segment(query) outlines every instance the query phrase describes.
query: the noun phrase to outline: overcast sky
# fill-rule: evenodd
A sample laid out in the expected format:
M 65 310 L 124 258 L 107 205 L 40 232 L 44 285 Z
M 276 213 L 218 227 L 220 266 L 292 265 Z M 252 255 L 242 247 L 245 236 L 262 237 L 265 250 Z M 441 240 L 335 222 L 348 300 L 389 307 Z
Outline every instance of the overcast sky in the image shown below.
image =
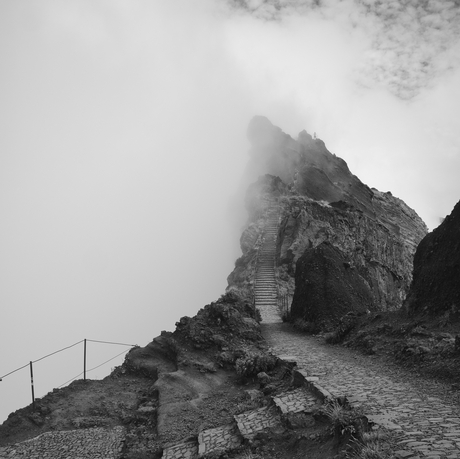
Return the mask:
M 129 0 L 28 1 L 2 0 L 0 10 L 0 375 L 84 338 L 145 345 L 163 329 L 173 330 L 175 321 L 219 297 L 240 250 L 238 241 L 244 218 L 240 189 L 249 146 L 244 133 L 253 115 L 264 115 L 294 138 L 303 128 L 324 140 L 329 150 L 346 160 L 352 172 L 368 185 L 395 194 L 416 210 L 432 230 L 460 198 L 460 71 L 460 10 L 456 2 L 414 0 L 391 2 L 336 0 L 319 1 Z M 36 394 L 38 398 L 82 371 L 82 345 L 35 364 Z M 31 402 L 27 367 L 0 382 L 0 423 L 13 410 Z M 124 350 L 120 347 L 90 343 L 88 367 L 93 367 Z M 122 361 L 121 356 L 88 376 L 101 378 Z

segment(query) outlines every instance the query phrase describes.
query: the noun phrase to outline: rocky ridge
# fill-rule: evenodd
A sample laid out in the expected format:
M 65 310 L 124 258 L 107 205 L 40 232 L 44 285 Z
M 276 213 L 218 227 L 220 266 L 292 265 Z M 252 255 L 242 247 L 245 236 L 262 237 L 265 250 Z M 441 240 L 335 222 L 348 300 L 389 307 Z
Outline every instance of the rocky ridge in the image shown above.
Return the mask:
M 327 298 L 316 295 L 314 306 L 304 294 L 313 280 L 295 276 L 298 260 L 308 251 L 314 250 L 323 243 L 328 243 L 340 252 L 341 263 L 354 272 L 353 276 L 358 284 L 365 287 L 366 293 L 360 288 L 367 302 L 366 310 L 375 311 L 397 310 L 401 307 L 412 280 L 412 264 L 416 247 L 427 232 L 426 226 L 417 214 L 402 201 L 391 194 L 381 192 L 362 183 L 349 169 L 345 161 L 328 151 L 324 142 L 302 131 L 296 140 L 284 133 L 264 117 L 256 117 L 249 123 L 248 136 L 251 143 L 249 172 L 266 173 L 248 191 L 246 204 L 250 215 L 250 223 L 241 239 L 243 254 L 229 280 L 230 284 L 241 285 L 248 276 L 238 266 L 251 266 L 255 256 L 254 245 L 261 232 L 260 217 L 270 199 L 277 199 L 281 218 L 277 256 L 280 291 L 292 305 L 292 316 L 310 322 L 314 321 L 322 328 L 329 328 L 339 319 L 340 315 L 350 310 L 350 305 L 341 307 L 333 314 L 325 313 L 333 296 L 338 304 L 344 292 L 329 291 Z M 348 296 L 353 297 L 354 285 L 348 285 Z M 310 256 L 320 256 L 322 252 L 311 252 Z M 324 260 L 318 259 L 318 265 L 324 265 Z

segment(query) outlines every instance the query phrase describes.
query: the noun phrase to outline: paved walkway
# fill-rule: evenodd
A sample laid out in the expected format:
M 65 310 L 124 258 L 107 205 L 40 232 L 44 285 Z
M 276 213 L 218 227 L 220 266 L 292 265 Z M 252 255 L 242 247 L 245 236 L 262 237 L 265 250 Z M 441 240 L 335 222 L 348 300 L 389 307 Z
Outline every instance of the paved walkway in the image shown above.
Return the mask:
M 66 431 L 47 432 L 37 437 L 11 446 L 0 448 L 0 459 L 47 459 L 116 459 L 120 457 L 125 436 L 125 431 L 123 427 L 116 427 L 112 429 L 96 428 Z
M 381 374 L 357 363 L 351 356 L 344 358 L 343 350 L 337 350 L 320 342 L 316 338 L 300 334 L 292 330 L 288 324 L 265 324 L 263 328 L 263 334 L 276 355 L 289 354 L 296 357 L 298 367 L 304 370 L 310 375 L 319 377 L 319 384 L 335 396 L 346 395 L 354 406 L 361 406 L 370 420 L 391 430 L 397 440 L 398 447 L 394 451 L 395 457 L 412 458 L 460 458 L 460 417 L 459 408 L 445 403 L 438 398 L 425 395 L 409 384 Z

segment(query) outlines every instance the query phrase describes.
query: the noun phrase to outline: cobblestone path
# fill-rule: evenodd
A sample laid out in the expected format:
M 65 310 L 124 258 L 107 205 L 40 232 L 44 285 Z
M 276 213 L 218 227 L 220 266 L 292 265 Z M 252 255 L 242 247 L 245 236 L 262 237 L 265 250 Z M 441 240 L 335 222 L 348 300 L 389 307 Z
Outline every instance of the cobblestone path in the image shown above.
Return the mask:
M 67 431 L 46 432 L 39 436 L 23 442 L 6 447 L 0 447 L 0 459 L 111 459 L 116 459 L 120 457 L 125 436 L 125 431 L 123 427 L 118 426 L 112 429 L 96 428 Z
M 334 396 L 346 395 L 354 406 L 361 406 L 370 420 L 388 429 L 393 433 L 397 446 L 394 452 L 396 458 L 460 458 L 460 414 L 457 405 L 450 406 L 438 398 L 426 395 L 408 383 L 385 376 L 356 362 L 351 354 L 347 358 L 344 354 L 344 349 L 336 349 L 321 343 L 316 338 L 294 332 L 288 324 L 276 324 L 270 323 L 262 326 L 264 335 L 276 356 L 287 354 L 296 357 L 297 365 L 311 376 L 318 376 L 318 383 Z

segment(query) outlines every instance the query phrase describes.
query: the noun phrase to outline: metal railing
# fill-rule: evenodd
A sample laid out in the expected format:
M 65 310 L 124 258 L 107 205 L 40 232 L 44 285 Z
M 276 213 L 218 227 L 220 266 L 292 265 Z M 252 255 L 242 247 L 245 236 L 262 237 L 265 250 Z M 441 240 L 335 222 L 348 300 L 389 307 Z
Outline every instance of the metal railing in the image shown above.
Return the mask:
M 0 377 L 0 381 L 9 376 L 29 366 L 30 372 L 31 390 L 33 411 L 35 411 L 35 398 L 34 381 L 33 364 L 66 350 L 83 343 L 83 371 L 71 379 L 60 385 L 59 388 L 69 383 L 83 375 L 83 380 L 86 381 L 87 372 L 88 373 L 102 366 L 118 357 L 127 351 L 122 352 L 91 369 L 87 369 L 87 342 L 115 345 L 119 345 L 129 347 L 135 347 L 136 345 L 114 342 L 103 341 L 99 340 L 84 339 L 65 347 L 39 358 L 28 363 L 12 371 L 11 371 Z

